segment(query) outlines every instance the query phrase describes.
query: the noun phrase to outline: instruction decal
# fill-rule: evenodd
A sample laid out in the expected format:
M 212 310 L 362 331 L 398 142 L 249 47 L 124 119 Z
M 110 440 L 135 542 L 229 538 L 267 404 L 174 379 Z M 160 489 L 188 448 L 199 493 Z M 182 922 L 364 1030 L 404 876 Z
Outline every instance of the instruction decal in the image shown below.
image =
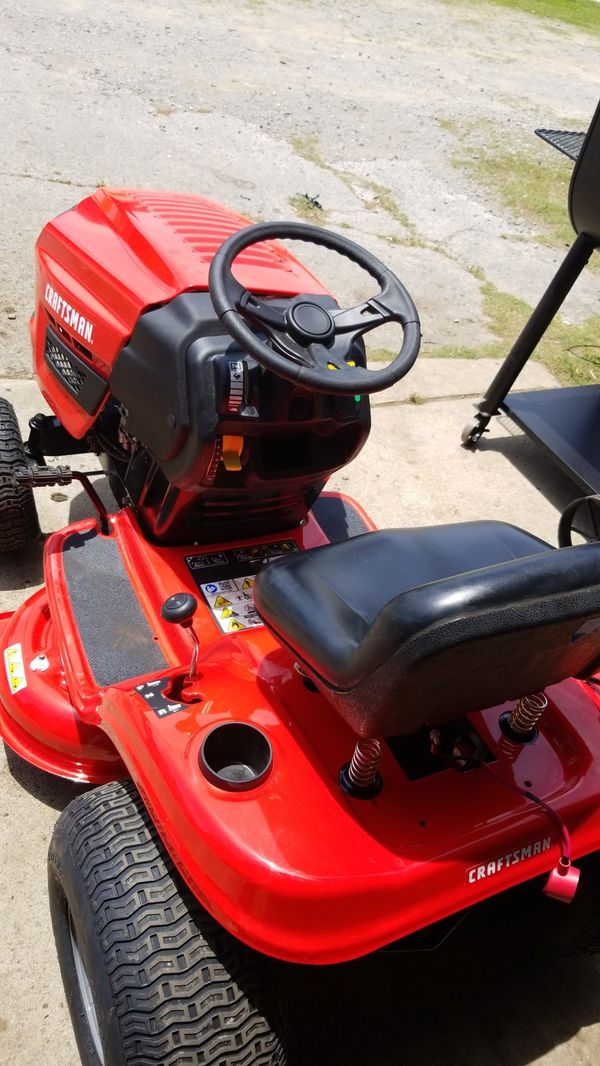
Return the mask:
M 136 686 L 135 690 L 146 702 L 158 718 L 164 718 L 183 709 L 183 703 L 170 700 L 164 690 L 169 686 L 169 680 L 159 679 L 154 681 L 142 683 Z
M 221 552 L 186 556 L 185 561 L 219 629 L 227 634 L 257 627 L 263 624 L 255 608 L 253 598 L 253 587 L 256 575 L 264 566 L 276 559 L 300 550 L 294 539 L 255 545 Z
M 17 643 L 6 648 L 4 652 L 4 660 L 7 677 L 11 692 L 13 695 L 28 686 L 25 673 L 21 643 Z

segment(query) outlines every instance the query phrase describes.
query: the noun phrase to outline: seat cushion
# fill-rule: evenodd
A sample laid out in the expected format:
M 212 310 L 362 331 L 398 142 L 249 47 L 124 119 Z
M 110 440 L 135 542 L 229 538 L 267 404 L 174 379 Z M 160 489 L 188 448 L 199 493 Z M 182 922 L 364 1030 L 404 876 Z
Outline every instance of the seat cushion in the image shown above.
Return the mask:
M 433 527 L 382 530 L 365 534 L 335 545 L 315 549 L 271 564 L 258 575 L 255 585 L 255 600 L 258 613 L 281 638 L 329 684 L 338 689 L 349 689 L 360 682 L 397 649 L 397 644 L 431 625 L 454 604 L 457 612 L 469 601 L 475 580 L 481 584 L 481 575 L 465 580 L 466 574 L 516 559 L 554 550 L 546 542 L 512 525 L 490 520 Z M 433 584 L 461 574 L 461 586 Z M 405 598 L 410 590 L 420 590 L 417 596 Z
M 255 580 L 255 599 L 258 611 L 283 644 L 287 644 L 313 680 L 346 721 L 361 736 L 388 736 L 412 732 L 426 723 L 433 724 L 530 694 L 569 677 L 587 677 L 600 665 L 600 542 L 558 550 L 518 528 L 497 522 L 477 522 L 432 528 L 375 532 L 271 563 Z

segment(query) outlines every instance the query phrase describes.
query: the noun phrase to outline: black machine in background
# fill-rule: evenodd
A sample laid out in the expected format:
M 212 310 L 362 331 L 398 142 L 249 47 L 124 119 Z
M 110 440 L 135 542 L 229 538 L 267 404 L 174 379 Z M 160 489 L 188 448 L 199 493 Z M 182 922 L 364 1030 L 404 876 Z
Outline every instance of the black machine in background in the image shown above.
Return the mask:
M 543 446 L 549 456 L 580 486 L 588 493 L 600 493 L 600 384 L 510 393 L 525 364 L 533 353 L 600 242 L 600 102 L 586 134 L 538 129 L 538 135 L 564 154 L 576 161 L 569 189 L 568 210 L 576 238 L 552 280 L 477 407 L 477 413 L 464 429 L 462 439 L 464 446 L 476 447 L 494 414 L 505 413 L 536 442 Z

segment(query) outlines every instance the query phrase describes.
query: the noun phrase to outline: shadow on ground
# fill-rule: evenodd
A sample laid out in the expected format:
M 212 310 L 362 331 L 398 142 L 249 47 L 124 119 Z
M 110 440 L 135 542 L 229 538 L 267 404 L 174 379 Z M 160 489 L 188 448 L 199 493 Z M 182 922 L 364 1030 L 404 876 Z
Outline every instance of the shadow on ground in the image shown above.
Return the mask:
M 569 502 L 575 498 L 584 494 L 584 490 L 578 487 L 575 482 L 564 474 L 557 464 L 549 458 L 541 447 L 537 445 L 521 432 L 515 432 L 515 435 L 507 437 L 484 437 L 478 445 L 478 450 L 483 453 L 487 451 L 501 454 L 556 508 L 558 512 L 562 512 Z M 509 424 L 503 420 L 504 426 Z
M 14 752 L 5 743 L 4 748 L 9 772 L 17 784 L 26 791 L 34 798 L 45 805 L 60 812 L 70 801 L 90 787 L 85 784 L 66 780 L 40 770 L 29 764 Z
M 471 1066 L 487 1063 L 497 1066 L 525 1066 L 567 1041 L 582 1029 L 600 1022 L 600 965 L 595 960 L 566 960 L 550 964 L 534 957 L 523 962 L 523 944 L 515 944 L 518 958 L 500 957 L 500 944 L 510 945 L 511 929 L 491 926 L 477 944 L 456 943 L 436 953 L 420 955 L 381 955 L 343 966 L 307 969 L 291 968 L 286 975 L 287 992 L 292 1004 L 290 1066 L 302 1066 L 309 1062 L 333 1066 L 446 1066 L 450 1063 Z
M 41 583 L 43 579 L 43 561 L 44 536 L 40 535 L 35 542 L 14 553 L 0 553 L 0 592 L 17 591 L 25 589 L 30 586 L 35 586 Z M 5 608 L 0 602 L 0 611 Z M 23 600 L 27 594 L 24 590 Z

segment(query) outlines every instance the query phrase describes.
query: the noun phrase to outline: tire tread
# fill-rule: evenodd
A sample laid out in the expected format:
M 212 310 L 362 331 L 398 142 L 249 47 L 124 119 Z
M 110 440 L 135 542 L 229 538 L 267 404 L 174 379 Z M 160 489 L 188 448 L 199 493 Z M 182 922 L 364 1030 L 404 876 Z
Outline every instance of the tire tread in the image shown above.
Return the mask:
M 16 467 L 26 465 L 27 460 L 14 408 L 6 399 L 0 397 L 0 553 L 19 550 L 39 535 L 39 523 L 32 489 L 25 487 L 17 487 L 12 480 L 13 471 Z
M 242 945 L 208 915 L 179 879 L 160 842 L 150 818 L 131 782 L 116 782 L 95 789 L 75 799 L 60 817 L 56 832 L 66 838 L 83 877 L 103 949 L 121 1033 L 124 1062 L 129 1066 L 274 1066 L 285 1066 L 285 1053 L 277 1035 L 282 1022 L 282 1008 L 270 961 Z M 262 1004 L 269 1007 L 267 1022 Z

